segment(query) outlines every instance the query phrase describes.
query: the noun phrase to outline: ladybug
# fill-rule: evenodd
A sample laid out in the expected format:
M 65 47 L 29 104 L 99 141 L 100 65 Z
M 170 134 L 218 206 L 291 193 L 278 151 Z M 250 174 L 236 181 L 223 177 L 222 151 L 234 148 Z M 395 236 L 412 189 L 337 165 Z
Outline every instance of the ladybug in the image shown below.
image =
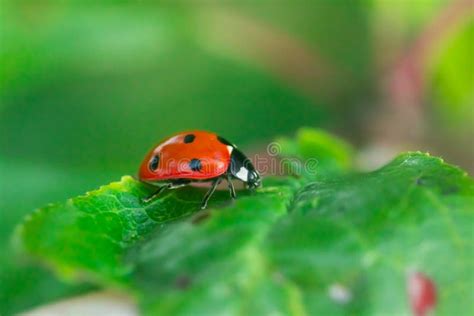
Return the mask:
M 232 180 L 237 179 L 245 182 L 248 189 L 253 190 L 261 185 L 261 177 L 249 159 L 233 144 L 214 133 L 196 130 L 179 133 L 165 139 L 147 154 L 140 167 L 139 174 L 139 180 L 159 187 L 153 194 L 143 201 L 149 202 L 165 190 L 178 188 L 196 182 L 212 182 L 211 187 L 202 200 L 201 209 L 205 209 L 210 198 L 223 178 L 226 179 L 231 197 L 236 198 L 235 190 Z

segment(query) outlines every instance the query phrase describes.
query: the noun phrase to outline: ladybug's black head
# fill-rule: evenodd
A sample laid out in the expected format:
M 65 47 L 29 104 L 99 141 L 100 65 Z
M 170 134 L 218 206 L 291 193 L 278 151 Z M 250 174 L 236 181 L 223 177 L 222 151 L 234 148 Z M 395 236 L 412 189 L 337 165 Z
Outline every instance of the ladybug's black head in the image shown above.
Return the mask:
M 241 151 L 236 148 L 233 148 L 231 156 L 230 173 L 235 177 L 246 183 L 249 189 L 253 189 L 259 187 L 261 184 L 261 179 L 259 174 L 251 162 Z
M 261 184 L 261 179 L 259 173 L 255 170 L 251 171 L 249 171 L 247 183 L 249 189 L 253 189 L 259 187 Z

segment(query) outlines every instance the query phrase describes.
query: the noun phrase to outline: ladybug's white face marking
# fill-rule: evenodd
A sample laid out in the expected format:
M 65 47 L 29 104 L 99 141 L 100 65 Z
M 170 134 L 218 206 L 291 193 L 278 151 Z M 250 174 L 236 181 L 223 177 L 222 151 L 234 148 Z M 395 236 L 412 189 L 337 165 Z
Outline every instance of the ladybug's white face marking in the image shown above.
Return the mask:
M 231 155 L 234 148 L 231 146 L 227 146 L 227 147 L 229 154 L 230 155 Z
M 236 177 L 245 182 L 247 182 L 248 178 L 248 169 L 242 166 L 239 170 L 235 175 Z

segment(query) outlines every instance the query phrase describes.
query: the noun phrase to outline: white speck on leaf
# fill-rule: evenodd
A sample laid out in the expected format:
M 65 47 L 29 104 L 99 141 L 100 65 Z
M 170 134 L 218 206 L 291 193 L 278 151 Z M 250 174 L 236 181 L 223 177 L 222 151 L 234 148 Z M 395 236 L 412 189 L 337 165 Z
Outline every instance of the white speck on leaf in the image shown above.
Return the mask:
M 346 287 L 339 283 L 334 283 L 328 288 L 328 293 L 331 299 L 340 304 L 345 304 L 349 303 L 352 299 L 352 294 L 350 290 Z

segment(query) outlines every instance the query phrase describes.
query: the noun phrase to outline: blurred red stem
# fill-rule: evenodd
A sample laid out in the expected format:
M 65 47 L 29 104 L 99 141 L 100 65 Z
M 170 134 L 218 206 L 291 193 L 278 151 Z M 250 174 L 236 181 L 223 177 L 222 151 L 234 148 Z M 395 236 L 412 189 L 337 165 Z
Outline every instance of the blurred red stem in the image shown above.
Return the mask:
M 403 107 L 410 106 L 421 107 L 423 94 L 425 86 L 423 75 L 428 64 L 429 58 L 434 55 L 440 45 L 451 33 L 457 27 L 468 17 L 473 13 L 473 2 L 470 0 L 459 0 L 452 2 L 439 13 L 428 25 L 421 33 L 408 49 L 404 51 L 395 63 L 393 70 L 389 76 L 388 85 L 385 90 L 388 94 L 389 100 L 388 104 L 393 107 Z

